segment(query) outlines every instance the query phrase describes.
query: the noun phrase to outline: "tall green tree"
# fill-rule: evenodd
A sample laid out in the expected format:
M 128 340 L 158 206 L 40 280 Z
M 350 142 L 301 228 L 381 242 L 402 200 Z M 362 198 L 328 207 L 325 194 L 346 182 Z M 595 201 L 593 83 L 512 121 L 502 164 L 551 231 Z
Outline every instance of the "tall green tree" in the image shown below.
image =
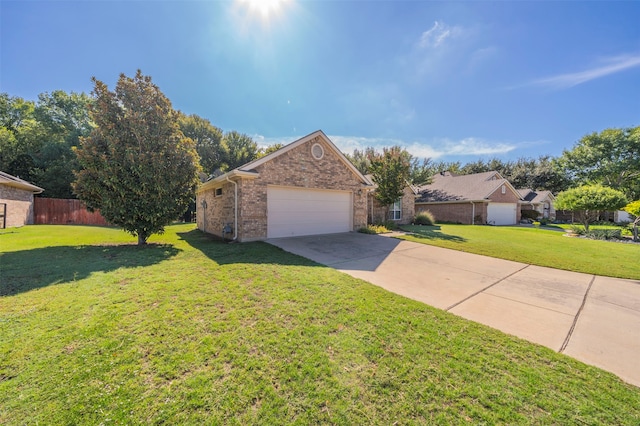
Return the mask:
M 371 154 L 369 158 L 370 164 L 370 171 L 374 182 L 377 186 L 374 196 L 383 206 L 390 206 L 401 198 L 408 182 L 411 164 L 411 155 L 405 150 L 398 146 L 394 146 L 390 148 L 383 148 L 382 153 L 377 153 Z
M 258 154 L 259 152 L 257 143 L 249 136 L 235 131 L 225 132 L 223 139 L 223 143 L 227 152 L 225 161 L 226 165 L 226 170 L 232 170 L 258 158 Z
M 618 128 L 606 129 L 599 133 L 595 132 L 585 136 L 577 142 L 572 149 L 563 151 L 562 156 L 557 159 L 558 166 L 565 171 L 575 184 L 599 183 L 621 191 L 630 199 L 640 199 L 640 126 L 631 128 Z
M 610 210 L 616 210 L 621 208 L 627 204 L 627 200 L 624 194 L 620 191 L 598 184 L 596 185 L 586 185 L 575 188 L 569 189 L 558 194 L 554 202 L 556 210 L 566 210 L 573 211 L 578 218 L 578 221 L 584 225 L 586 231 L 589 231 L 589 225 L 598 218 L 600 212 Z
M 210 121 L 195 114 L 189 115 L 180 114 L 179 119 L 180 129 L 185 136 L 191 138 L 195 143 L 196 150 L 199 156 L 202 169 L 207 175 L 211 175 L 215 170 L 222 168 L 228 154 L 226 146 L 222 143 L 223 133 L 221 129 L 213 125 Z
M 183 135 L 179 128 L 178 114 L 172 107 L 170 102 L 149 77 L 143 75 L 139 69 L 134 78 L 121 74 L 113 92 L 102 82 L 93 77 L 95 102 L 91 115 L 97 127 L 83 140 L 76 152 L 82 169 L 76 173 L 74 188 L 79 197 L 92 209 L 98 209 L 107 221 L 119 226 L 138 238 L 138 244 L 145 244 L 150 235 L 163 232 L 165 226 L 185 212 L 193 196 L 198 182 L 197 173 L 199 169 L 198 158 L 193 141 Z
M 638 227 L 640 224 L 640 200 L 637 200 L 630 203 L 622 209 L 634 216 L 634 221 L 632 222 L 633 230 L 633 240 L 637 242 L 638 240 L 639 242 Z

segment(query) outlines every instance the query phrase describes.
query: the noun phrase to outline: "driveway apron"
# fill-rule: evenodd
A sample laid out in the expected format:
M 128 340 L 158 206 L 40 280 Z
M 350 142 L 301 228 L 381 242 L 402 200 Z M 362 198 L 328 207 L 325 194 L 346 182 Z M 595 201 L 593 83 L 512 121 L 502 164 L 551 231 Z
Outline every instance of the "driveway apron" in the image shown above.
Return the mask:
M 452 250 L 381 236 L 352 233 L 337 234 L 267 240 L 270 244 L 359 278 L 393 292 L 542 345 L 613 373 L 632 384 L 640 387 L 640 281 L 611 278 L 541 267 Z

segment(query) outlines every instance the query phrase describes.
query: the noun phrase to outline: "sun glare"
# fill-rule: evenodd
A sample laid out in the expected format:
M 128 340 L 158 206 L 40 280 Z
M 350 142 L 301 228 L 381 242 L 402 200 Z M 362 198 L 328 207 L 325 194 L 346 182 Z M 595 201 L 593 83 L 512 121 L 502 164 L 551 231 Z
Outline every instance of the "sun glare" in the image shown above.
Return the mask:
M 258 15 L 263 19 L 268 20 L 271 15 L 277 13 L 281 7 L 287 0 L 238 0 L 240 4 L 242 4 L 248 7 L 249 12 Z

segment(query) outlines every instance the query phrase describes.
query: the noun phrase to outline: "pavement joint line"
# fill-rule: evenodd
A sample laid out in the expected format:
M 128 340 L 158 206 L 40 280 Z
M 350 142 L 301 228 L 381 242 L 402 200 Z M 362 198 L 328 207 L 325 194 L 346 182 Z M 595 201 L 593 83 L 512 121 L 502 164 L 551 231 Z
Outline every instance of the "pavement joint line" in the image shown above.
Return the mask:
M 445 309 L 447 312 L 466 301 L 474 297 L 488 289 L 494 286 L 516 274 L 520 272 L 531 265 L 527 264 L 521 268 L 503 277 L 495 282 L 484 288 L 476 292 L 457 302 Z
M 546 308 L 536 304 L 528 303 L 515 299 L 490 293 L 485 293 L 489 296 L 495 297 L 521 304 L 541 309 L 555 313 L 568 316 L 573 316 L 572 314 L 553 309 L 549 308 Z
M 582 312 L 585 305 L 592 286 L 596 278 L 596 275 L 593 275 L 592 278 L 584 295 L 582 303 L 577 312 L 574 318 L 573 322 L 563 343 L 558 352 L 563 353 L 568 345 L 573 333 L 578 320 Z

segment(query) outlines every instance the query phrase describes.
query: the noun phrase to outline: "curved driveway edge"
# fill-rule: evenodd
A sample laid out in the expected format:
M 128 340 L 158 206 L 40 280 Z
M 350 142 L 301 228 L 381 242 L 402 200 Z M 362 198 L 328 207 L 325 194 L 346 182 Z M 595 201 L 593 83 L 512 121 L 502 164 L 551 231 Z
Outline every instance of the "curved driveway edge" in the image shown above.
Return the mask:
M 640 386 L 640 282 L 592 275 L 536 266 L 457 251 L 381 236 L 356 233 L 344 233 L 267 240 L 270 244 L 377 285 L 390 291 L 542 345 L 613 373 L 632 384 Z

